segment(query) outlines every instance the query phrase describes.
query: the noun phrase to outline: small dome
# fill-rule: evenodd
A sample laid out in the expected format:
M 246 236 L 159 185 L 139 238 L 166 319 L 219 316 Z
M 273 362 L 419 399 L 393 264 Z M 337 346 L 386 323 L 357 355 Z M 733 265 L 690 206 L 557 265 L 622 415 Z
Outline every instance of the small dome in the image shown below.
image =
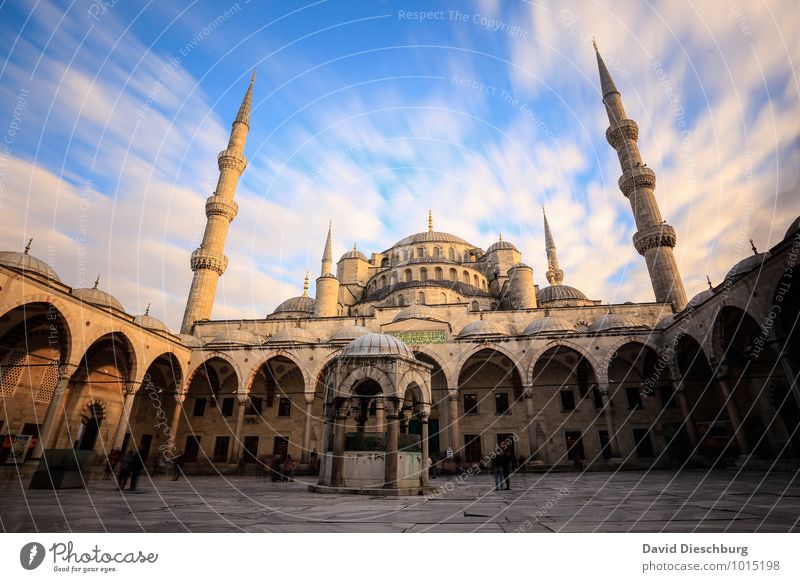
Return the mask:
M 459 337 L 493 336 L 500 335 L 508 335 L 508 332 L 500 325 L 494 322 L 486 320 L 480 320 L 469 323 L 463 328 L 459 334 Z
M 343 357 L 394 355 L 404 357 L 410 359 L 414 359 L 414 355 L 411 349 L 403 342 L 399 339 L 390 335 L 378 333 L 370 333 L 356 339 L 346 346 L 342 354 Z
M 507 241 L 502 240 L 502 237 L 500 240 L 490 245 L 486 252 L 488 254 L 500 250 L 511 250 L 519 252 L 517 248 L 511 243 Z
M 697 294 L 688 302 L 687 307 L 696 307 L 711 298 L 714 294 L 714 289 L 707 289 Z
M 345 253 L 341 256 L 340 260 L 349 259 L 354 259 L 354 258 L 363 260 L 368 262 L 368 258 L 363 253 L 358 250 L 355 244 L 352 250 Z
M 524 330 L 523 335 L 529 336 L 541 334 L 558 333 L 568 333 L 575 332 L 575 327 L 568 321 L 562 318 L 550 316 L 548 316 L 532 321 Z
M 582 292 L 575 288 L 567 285 L 553 285 L 540 289 L 537 294 L 537 299 L 538 303 L 546 303 L 554 301 L 581 300 L 586 301 L 587 297 Z
M 240 329 L 226 329 L 211 340 L 208 344 L 231 345 L 259 345 L 263 342 L 256 334 Z
M 740 261 L 728 272 L 725 278 L 726 280 L 735 278 L 757 268 L 760 268 L 764 261 L 765 261 L 772 256 L 769 252 L 764 252 L 751 255 Z
M 293 314 L 297 317 L 309 317 L 313 315 L 315 302 L 313 298 L 304 295 L 291 298 L 283 302 L 273 311 L 272 315 L 283 314 L 291 315 Z
M 193 335 L 187 334 L 178 334 L 179 339 L 183 345 L 192 348 L 199 348 L 203 345 L 201 340 L 197 337 Z
M 292 327 L 287 327 L 281 329 L 270 337 L 267 341 L 267 344 L 279 343 L 308 344 L 316 343 L 316 339 L 308 332 L 302 328 Z
M 393 322 L 403 321 L 409 319 L 426 319 L 440 321 L 434 314 L 433 310 L 425 305 L 416 304 L 407 307 L 399 312 L 393 319 Z
M 675 319 L 675 314 L 670 314 L 662 319 L 655 327 L 656 330 L 662 330 L 666 329 L 674 323 Z
M 609 313 L 594 321 L 588 328 L 588 332 L 592 333 L 631 328 L 639 328 L 646 327 L 643 323 L 631 317 L 613 313 Z
M 96 288 L 81 288 L 72 290 L 72 295 L 79 299 L 80 301 L 101 307 L 109 307 L 121 311 L 125 311 L 121 303 L 110 294 L 94 287 Z
M 354 325 L 350 325 L 342 327 L 331 336 L 329 341 L 334 342 L 347 341 L 349 342 L 357 338 L 370 333 L 370 330 L 362 326 Z
M 800 228 L 800 217 L 797 217 L 792 223 L 787 230 L 783 240 L 786 240 L 792 237 Z
M 514 269 L 527 269 L 532 270 L 532 267 L 522 262 L 518 262 L 508 269 L 510 271 Z
M 0 251 L 0 265 L 9 267 L 28 273 L 32 273 L 46 278 L 52 281 L 60 282 L 60 279 L 56 272 L 45 262 L 27 253 L 8 251 Z
M 170 332 L 166 324 L 160 320 L 154 317 L 149 315 L 149 313 L 145 313 L 134 317 L 134 323 L 142 327 L 152 330 Z

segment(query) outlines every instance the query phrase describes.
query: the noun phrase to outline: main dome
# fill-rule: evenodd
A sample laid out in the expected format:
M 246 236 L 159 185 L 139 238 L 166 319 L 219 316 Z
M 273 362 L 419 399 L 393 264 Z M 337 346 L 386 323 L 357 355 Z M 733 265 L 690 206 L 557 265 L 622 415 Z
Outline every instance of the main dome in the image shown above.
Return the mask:
M 378 333 L 370 333 L 356 339 L 346 346 L 342 353 L 342 357 L 367 356 L 375 356 L 392 355 L 404 357 L 410 359 L 415 359 L 412 350 L 401 340 L 391 335 Z
M 414 234 L 404 238 L 392 246 L 392 248 L 426 242 L 433 242 L 450 243 L 466 245 L 472 247 L 473 245 L 461 238 L 453 234 L 429 230 L 424 232 Z

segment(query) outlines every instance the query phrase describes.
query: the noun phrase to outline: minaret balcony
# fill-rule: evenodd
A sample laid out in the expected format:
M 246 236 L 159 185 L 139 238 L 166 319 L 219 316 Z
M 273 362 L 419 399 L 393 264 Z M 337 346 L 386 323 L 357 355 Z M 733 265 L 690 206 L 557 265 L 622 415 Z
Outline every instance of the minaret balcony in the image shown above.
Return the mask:
M 640 230 L 633 235 L 633 243 L 638 253 L 644 255 L 646 251 L 654 248 L 665 247 L 675 248 L 677 237 L 674 228 L 666 223 L 652 225 L 644 228 Z
M 653 170 L 646 166 L 639 166 L 625 171 L 618 181 L 619 188 L 627 198 L 634 190 L 644 188 L 655 189 L 656 185 L 656 176 Z
M 238 213 L 238 204 L 233 200 L 229 200 L 220 196 L 214 195 L 206 199 L 206 214 L 208 218 L 215 215 L 224 216 L 231 223 Z
M 635 121 L 628 119 L 622 119 L 609 127 L 606 132 L 606 138 L 609 144 L 616 150 L 624 146 L 626 141 L 638 141 L 639 128 Z
M 191 255 L 191 267 L 193 271 L 204 269 L 211 270 L 221 276 L 227 268 L 228 260 L 226 256 L 207 249 L 197 248 Z
M 222 151 L 218 155 L 218 166 L 220 170 L 227 169 L 232 169 L 237 170 L 240 174 L 243 173 L 247 165 L 247 158 L 242 154 L 234 150 L 227 149 Z

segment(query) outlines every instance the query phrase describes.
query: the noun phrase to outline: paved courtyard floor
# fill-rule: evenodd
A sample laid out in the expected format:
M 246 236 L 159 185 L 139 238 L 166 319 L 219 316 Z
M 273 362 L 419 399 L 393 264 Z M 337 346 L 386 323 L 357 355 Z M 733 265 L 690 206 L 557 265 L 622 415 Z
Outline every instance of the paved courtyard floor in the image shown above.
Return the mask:
M 513 477 L 511 491 L 494 492 L 490 475 L 479 475 L 460 480 L 456 477 L 431 480 L 440 487 L 441 495 L 396 498 L 373 496 L 324 495 L 307 492 L 304 482 L 276 483 L 257 477 L 194 476 L 175 482 L 164 476 L 141 479 L 137 492 L 119 492 L 111 481 L 94 480 L 87 490 L 44 491 L 24 489 L 18 480 L 5 478 L 0 481 L 0 527 L 7 532 L 463 532 L 796 532 L 800 531 L 800 480 L 794 472 L 680 471 L 624 472 L 612 473 L 527 474 Z

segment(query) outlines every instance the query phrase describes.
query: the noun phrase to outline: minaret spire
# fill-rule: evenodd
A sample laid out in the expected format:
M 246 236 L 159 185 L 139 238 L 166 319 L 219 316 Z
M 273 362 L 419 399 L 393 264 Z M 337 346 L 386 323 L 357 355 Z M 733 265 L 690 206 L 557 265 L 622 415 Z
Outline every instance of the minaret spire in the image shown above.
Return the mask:
M 304 297 L 308 297 L 309 281 L 309 274 L 307 270 L 305 274 L 303 289 L 303 293 L 302 296 Z
M 638 231 L 633 235 L 633 243 L 637 251 L 645 258 L 656 300 L 663 303 L 670 303 L 675 312 L 683 310 L 687 302 L 684 288 L 673 252 L 676 241 L 676 231 L 663 220 L 655 196 L 656 177 L 654 172 L 644 164 L 637 143 L 639 130 L 636 122 L 627 117 L 620 94 L 595 44 L 602 96 L 610 126 L 606 132 L 607 141 L 616 151 L 623 174 L 618 183 L 623 194 L 629 199 Z
M 314 306 L 314 313 L 316 317 L 334 317 L 339 315 L 339 282 L 337 278 L 333 273 L 332 236 L 332 219 L 329 224 L 326 241 L 321 262 L 321 274 L 316 280 L 316 294 Z
M 433 221 L 432 212 L 433 211 L 429 210 L 428 215 L 428 231 L 431 232 L 433 231 Z
M 332 272 L 333 257 L 332 254 L 332 219 L 329 224 L 326 241 L 321 262 L 321 277 Z
M 210 318 L 219 277 L 223 274 L 227 267 L 228 259 L 223 253 L 229 227 L 238 212 L 238 206 L 234 199 L 238 182 L 247 165 L 244 149 L 248 132 L 255 76 L 254 72 L 239 110 L 233 122 L 227 148 L 218 155 L 219 176 L 215 192 L 206 201 L 205 209 L 207 218 L 206 228 L 200 246 L 192 253 L 190 263 L 194 274 L 180 333 L 190 334 L 195 322 Z
M 545 234 L 545 244 L 548 264 L 548 268 L 546 276 L 550 285 L 560 285 L 564 279 L 564 272 L 559 267 L 557 252 L 554 240 L 546 215 L 544 206 L 542 206 L 543 214 Z

